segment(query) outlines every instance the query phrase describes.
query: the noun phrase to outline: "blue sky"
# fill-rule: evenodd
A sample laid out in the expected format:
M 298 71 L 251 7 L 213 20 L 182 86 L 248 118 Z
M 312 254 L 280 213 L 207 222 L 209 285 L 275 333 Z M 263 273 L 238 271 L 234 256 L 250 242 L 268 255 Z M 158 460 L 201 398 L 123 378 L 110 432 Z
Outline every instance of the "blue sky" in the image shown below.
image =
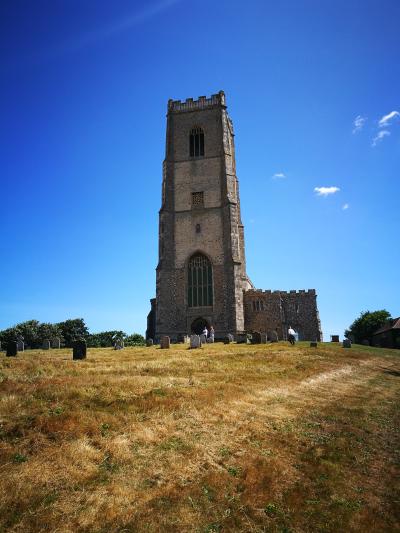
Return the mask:
M 0 161 L 1 201 L 0 329 L 31 318 L 52 322 L 82 316 L 92 332 L 114 328 L 144 333 L 150 298 L 155 295 L 155 271 L 167 100 L 208 95 L 224 89 L 236 134 L 236 153 L 249 276 L 258 288 L 283 290 L 316 288 L 324 336 L 342 332 L 362 310 L 388 309 L 394 316 L 400 315 L 398 274 L 399 264 L 400 60 L 399 1 L 310 1 L 173 1 L 37 0 L 2 2 L 0 6 Z

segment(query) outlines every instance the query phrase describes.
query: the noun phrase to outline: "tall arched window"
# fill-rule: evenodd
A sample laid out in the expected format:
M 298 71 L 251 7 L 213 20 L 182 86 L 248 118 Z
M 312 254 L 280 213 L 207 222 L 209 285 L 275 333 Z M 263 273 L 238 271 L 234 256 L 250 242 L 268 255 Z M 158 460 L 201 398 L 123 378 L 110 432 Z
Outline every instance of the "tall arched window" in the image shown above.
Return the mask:
M 212 266 L 208 258 L 200 254 L 195 254 L 190 260 L 188 266 L 188 306 L 192 307 L 209 306 L 213 305 L 212 271 Z
M 191 130 L 190 135 L 190 157 L 195 157 L 204 156 L 204 132 L 200 127 L 196 127 Z

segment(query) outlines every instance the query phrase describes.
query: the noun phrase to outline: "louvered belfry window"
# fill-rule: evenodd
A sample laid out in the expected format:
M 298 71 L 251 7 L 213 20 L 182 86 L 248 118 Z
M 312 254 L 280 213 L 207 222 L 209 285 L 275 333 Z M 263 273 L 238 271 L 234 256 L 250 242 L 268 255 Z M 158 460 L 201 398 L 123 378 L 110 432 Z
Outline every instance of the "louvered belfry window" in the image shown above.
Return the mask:
M 200 127 L 196 127 L 191 130 L 190 135 L 190 157 L 197 157 L 204 156 L 204 132 Z
M 188 307 L 196 307 L 209 306 L 213 305 L 212 271 L 212 266 L 208 258 L 201 254 L 197 254 L 190 259 L 188 267 Z

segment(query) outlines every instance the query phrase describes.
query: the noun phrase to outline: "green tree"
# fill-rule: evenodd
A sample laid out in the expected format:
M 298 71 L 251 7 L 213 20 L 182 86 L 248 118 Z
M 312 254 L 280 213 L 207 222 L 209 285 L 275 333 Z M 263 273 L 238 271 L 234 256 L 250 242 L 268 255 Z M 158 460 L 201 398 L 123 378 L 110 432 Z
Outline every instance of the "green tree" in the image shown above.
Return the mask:
M 81 317 L 76 319 L 70 319 L 60 323 L 56 324 L 60 330 L 66 346 L 68 347 L 72 347 L 74 341 L 79 339 L 86 338 L 90 335 L 84 321 Z
M 137 333 L 128 336 L 124 339 L 125 345 L 126 346 L 144 346 L 145 344 L 145 340 L 143 336 Z
M 41 345 L 44 340 L 50 340 L 59 337 L 62 343 L 63 340 L 62 332 L 58 324 L 44 323 L 40 323 L 38 330 L 38 338 Z
M 115 340 L 118 338 L 125 339 L 126 333 L 122 331 L 116 330 L 108 331 L 91 334 L 88 336 L 87 343 L 88 347 L 110 347 L 114 346 Z
M 387 321 L 391 319 L 391 315 L 386 309 L 371 312 L 370 311 L 362 312 L 358 318 L 352 323 L 349 329 L 345 330 L 345 338 L 351 338 L 356 343 L 360 343 L 364 340 L 371 340 L 372 334 L 378 329 L 384 325 Z

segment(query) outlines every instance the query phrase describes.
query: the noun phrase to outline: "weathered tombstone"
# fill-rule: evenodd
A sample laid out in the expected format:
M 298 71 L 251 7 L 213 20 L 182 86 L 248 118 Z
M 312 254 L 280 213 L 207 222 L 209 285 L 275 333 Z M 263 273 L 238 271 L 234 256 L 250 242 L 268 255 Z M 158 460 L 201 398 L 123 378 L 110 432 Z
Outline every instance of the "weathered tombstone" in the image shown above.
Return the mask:
M 342 344 L 343 348 L 351 348 L 351 343 L 350 339 L 344 339 Z
M 268 337 L 271 342 L 278 342 L 278 335 L 276 331 L 274 330 L 273 330 L 268 333 Z
M 228 334 L 228 336 L 224 337 L 224 344 L 229 344 L 233 341 L 231 341 L 231 338 Z
M 200 338 L 198 335 L 191 335 L 190 338 L 190 349 L 200 348 L 201 347 L 201 343 Z
M 370 344 L 369 340 L 365 339 L 362 341 L 362 345 L 367 346 L 371 345 Z
M 44 350 L 49 350 L 50 348 L 50 340 L 47 339 L 43 341 L 42 348 Z
M 114 350 L 120 350 L 124 348 L 124 341 L 120 338 L 116 338 L 114 342 Z
M 339 335 L 331 335 L 331 342 L 339 342 Z
M 22 351 L 23 353 L 24 349 L 24 341 L 22 340 L 18 340 L 17 343 L 17 351 Z
M 60 347 L 60 338 L 56 337 L 51 340 L 51 348 L 54 349 L 59 349 Z
M 207 337 L 203 334 L 200 335 L 200 340 L 201 344 L 205 344 L 207 341 Z
M 318 345 L 319 344 L 315 341 L 311 341 L 313 342 L 310 342 L 310 347 L 316 348 Z
M 247 334 L 245 333 L 238 333 L 236 337 L 236 341 L 238 344 L 242 343 L 246 343 L 250 342 Z
M 183 341 L 185 344 L 189 344 L 190 342 L 190 336 L 186 335 L 184 335 L 183 340 Z
M 260 340 L 261 344 L 266 344 L 267 342 L 267 335 L 262 333 L 260 335 Z
M 152 338 L 148 338 L 146 341 L 146 346 L 149 347 L 153 346 L 153 340 Z
M 170 347 L 170 337 L 168 336 L 162 336 L 160 342 L 160 348 L 163 349 L 169 349 Z
M 9 357 L 13 357 L 17 356 L 17 342 L 13 341 L 7 344 L 6 352 L 6 356 Z
M 257 331 L 255 332 L 253 332 L 252 335 L 251 343 L 254 344 L 261 344 L 261 333 Z
M 206 341 L 208 343 L 214 343 L 214 337 L 208 337 Z
M 81 360 L 86 359 L 87 351 L 87 345 L 85 340 L 78 340 L 74 342 L 73 347 L 73 359 L 76 360 Z

